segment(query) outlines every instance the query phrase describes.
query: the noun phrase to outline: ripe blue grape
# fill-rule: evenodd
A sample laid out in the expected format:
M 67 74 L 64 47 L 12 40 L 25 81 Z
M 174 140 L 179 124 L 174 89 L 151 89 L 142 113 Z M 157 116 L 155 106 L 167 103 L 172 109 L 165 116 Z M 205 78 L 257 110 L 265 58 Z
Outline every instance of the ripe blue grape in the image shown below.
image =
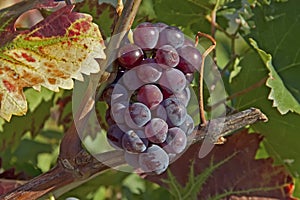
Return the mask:
M 192 73 L 199 69 L 201 65 L 202 59 L 202 57 L 199 51 L 199 50 L 194 47 L 189 46 L 185 45 L 180 48 L 177 49 L 180 59 L 178 66 L 177 65 L 178 69 L 179 69 L 185 73 Z
M 191 116 L 187 114 L 185 121 L 178 127 L 183 130 L 187 136 L 190 136 L 192 133 L 195 127 L 194 125 L 194 121 Z
M 125 151 L 124 156 L 125 161 L 131 166 L 135 169 L 136 169 L 140 168 L 139 161 L 139 154 L 137 153 L 131 153 L 127 151 Z
M 145 125 L 149 120 L 150 122 L 151 117 L 151 113 L 149 109 L 145 104 L 137 102 L 130 105 L 128 109 L 129 111 L 130 117 L 136 126 L 141 127 Z M 129 127 L 132 124 L 128 124 Z
M 144 104 L 151 110 L 155 109 L 162 101 L 163 100 L 163 96 L 160 90 L 156 85 L 150 84 L 149 85 L 145 85 L 140 88 L 137 93 L 137 100 L 142 103 Z
M 130 69 L 140 64 L 144 56 L 142 49 L 136 45 L 132 44 L 126 44 L 119 49 L 118 54 L 118 61 L 120 64 L 122 66 L 126 68 Z
M 139 164 L 141 168 L 144 172 L 153 172 L 157 174 L 160 174 L 164 172 L 167 168 L 169 164 L 169 159 L 168 155 L 162 148 L 157 145 L 153 144 L 144 152 L 139 154 Z
M 158 118 L 153 118 L 145 127 L 145 134 L 146 136 L 149 140 L 150 141 L 154 143 L 161 143 L 165 141 L 167 137 L 168 127 L 167 123 L 162 119 Z
M 160 64 L 162 68 L 168 68 L 177 66 L 179 62 L 179 56 L 175 48 L 169 45 L 164 45 L 160 47 L 156 52 L 155 58 L 157 63 Z
M 178 93 L 174 93 L 169 97 L 176 98 L 182 102 L 185 107 L 187 107 L 188 104 L 191 96 L 190 91 L 190 90 L 187 86 L 184 90 Z
M 137 153 L 138 153 L 142 152 L 146 150 L 148 145 L 148 140 L 145 138 L 142 139 L 138 136 L 143 134 L 140 130 L 134 131 L 135 130 L 130 130 L 126 132 L 125 132 L 122 138 L 122 147 L 126 150 L 130 152 Z
M 163 101 L 163 104 L 166 110 L 168 119 L 170 121 L 171 125 L 178 126 L 179 126 L 185 121 L 187 113 L 186 108 L 180 100 L 175 98 L 168 98 Z
M 109 144 L 113 147 L 117 149 L 122 149 L 122 138 L 124 134 L 124 132 L 115 124 L 113 125 L 111 125 L 107 131 L 107 136 Z
M 153 110 L 151 110 L 151 114 L 152 118 L 159 118 L 164 120 L 165 122 L 167 119 L 167 114 L 166 110 L 162 104 L 161 104 L 157 106 L 158 107 Z
M 186 148 L 187 144 L 187 138 L 185 133 L 184 132 L 184 131 L 177 127 L 173 127 L 168 130 L 168 135 L 165 142 L 163 146 L 164 150 L 168 153 L 174 153 L 178 154 L 182 152 Z
M 154 63 L 148 63 L 146 64 L 142 64 L 137 67 L 136 68 L 136 72 L 138 77 L 142 82 L 147 83 L 153 83 L 157 81 L 161 77 L 162 73 L 162 69 L 158 64 Z
M 154 25 L 158 30 L 160 32 L 167 27 L 168 27 L 168 25 L 164 23 L 160 22 L 156 23 Z
M 114 103 L 111 107 L 111 115 L 113 119 L 116 123 L 124 123 L 124 117 L 126 108 L 127 110 L 128 104 L 127 102 L 117 102 L 119 103 Z
M 108 103 L 110 104 L 114 104 L 116 102 L 123 102 L 128 101 L 129 96 L 128 91 L 123 85 L 119 84 L 114 84 L 113 87 L 113 91 L 111 93 L 111 102 Z
M 166 27 L 160 32 L 158 41 L 156 47 L 157 48 L 158 48 L 164 45 L 170 45 L 174 47 L 174 48 L 178 48 L 182 46 L 185 40 L 184 35 L 181 30 L 176 27 L 172 26 L 167 26 L 169 27 Z
M 133 35 L 134 43 L 140 47 L 145 50 L 153 49 L 156 45 L 158 40 L 159 35 L 159 31 L 152 23 L 146 22 L 144 23 L 139 24 L 133 32 Z
M 174 68 L 170 68 L 170 69 L 163 71 L 163 72 L 159 80 L 159 84 L 164 87 L 165 87 L 173 92 L 173 93 L 180 92 L 186 87 L 186 79 L 184 74 L 179 70 Z
M 123 76 L 121 80 L 122 80 L 125 87 L 129 90 L 135 90 L 142 86 L 143 85 L 145 84 L 139 79 L 137 75 L 137 71 L 135 67 L 134 69 L 132 69 L 126 72 Z

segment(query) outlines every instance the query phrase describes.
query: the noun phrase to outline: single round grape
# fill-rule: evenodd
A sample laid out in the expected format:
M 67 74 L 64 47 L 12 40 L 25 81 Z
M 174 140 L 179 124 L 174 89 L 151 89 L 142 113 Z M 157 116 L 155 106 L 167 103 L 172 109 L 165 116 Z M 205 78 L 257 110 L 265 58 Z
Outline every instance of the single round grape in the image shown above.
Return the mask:
M 140 88 L 137 93 L 137 100 L 142 103 L 144 104 L 151 110 L 155 109 L 162 101 L 163 100 L 163 96 L 160 90 L 156 85 L 150 84 L 149 85 L 145 85 Z
M 194 78 L 194 74 L 192 73 L 186 73 L 185 76 L 188 84 L 191 84 Z
M 145 134 L 146 136 L 149 140 L 150 141 L 154 143 L 161 143 L 165 141 L 167 137 L 168 127 L 167 123 L 162 119 L 158 118 L 153 118 L 145 127 Z
M 165 121 L 167 120 L 167 114 L 166 110 L 163 105 L 159 104 L 161 105 L 159 105 L 153 110 L 151 110 L 151 114 L 152 118 L 159 118 Z
M 135 124 L 139 127 L 141 127 L 145 125 L 149 120 L 150 122 L 151 117 L 151 113 L 149 109 L 145 104 L 137 102 L 130 105 L 128 109 L 129 111 L 130 117 Z M 130 126 L 129 123 L 128 125 Z
M 114 124 L 116 125 L 111 125 L 107 131 L 107 136 L 109 144 L 116 149 L 120 149 L 124 148 L 122 146 L 122 138 L 124 134 L 124 133 L 118 126 L 118 125 Z
M 141 130 L 133 131 L 135 130 L 130 130 L 126 132 L 125 132 L 122 138 L 122 147 L 127 151 L 135 153 L 140 153 L 146 150 L 148 145 L 148 140 L 144 138 L 143 140 L 139 137 L 138 132 Z
M 142 49 L 136 45 L 132 44 L 126 44 L 119 49 L 118 54 L 118 61 L 120 65 L 126 68 L 130 69 L 140 64 L 144 57 Z
M 170 96 L 170 97 L 174 98 L 178 98 L 184 105 L 186 108 L 188 104 L 191 97 L 190 90 L 187 86 L 184 90 L 178 93 L 175 93 Z
M 162 148 L 157 145 L 153 144 L 144 152 L 139 154 L 139 164 L 142 170 L 146 172 L 153 172 L 157 174 L 160 174 L 164 172 L 167 168 L 169 164 L 169 159 L 168 155 Z
M 162 67 L 164 68 L 163 66 L 167 66 L 167 68 L 174 67 L 178 65 L 179 61 L 179 56 L 175 48 L 169 45 L 164 45 L 160 47 L 156 52 L 155 58 L 157 63 L 160 64 L 162 64 Z
M 153 83 L 157 81 L 158 81 L 162 74 L 162 69 L 158 64 L 154 63 L 149 63 L 147 64 L 142 64 L 137 67 L 136 68 L 136 72 L 138 77 L 142 82 L 147 83 Z
M 190 136 L 192 133 L 195 127 L 194 125 L 194 121 L 191 116 L 187 114 L 185 121 L 179 126 L 180 129 L 184 131 L 187 136 Z
M 183 47 L 184 45 L 188 46 L 195 47 L 195 42 L 190 39 L 186 38 L 185 37 Z
M 125 151 L 124 156 L 124 158 L 128 165 L 129 164 L 131 166 L 135 169 L 141 168 L 140 167 L 139 162 L 139 154 L 137 153 L 131 153 L 127 151 Z
M 171 125 L 178 126 L 179 126 L 185 121 L 187 113 L 186 108 L 180 100 L 176 98 L 168 98 L 163 101 L 163 104 L 166 110 L 168 119 L 170 121 Z
M 185 45 L 180 48 L 177 49 L 180 59 L 178 66 L 177 65 L 178 69 L 179 69 L 185 73 L 192 73 L 196 71 L 197 70 L 199 70 L 202 62 L 202 57 L 199 51 L 199 50 L 194 47 L 188 46 Z
M 168 153 L 174 153 L 178 154 L 182 152 L 183 152 L 187 145 L 187 138 L 185 133 L 184 132 L 184 131 L 177 127 L 173 127 L 168 130 L 168 135 L 164 144 L 164 145 L 163 149 Z
M 159 84 L 164 87 L 165 87 L 170 90 L 174 93 L 181 92 L 186 86 L 186 79 L 184 74 L 179 70 L 174 68 L 170 68 L 170 69 L 163 71 L 163 72 L 159 80 Z
M 117 102 L 123 102 L 128 101 L 129 95 L 128 96 L 128 91 L 123 85 L 119 84 L 114 84 L 113 86 L 113 90 L 111 94 L 111 98 L 110 98 L 111 100 L 110 104 L 113 104 Z
M 167 27 L 168 27 L 168 25 L 164 23 L 160 22 L 156 23 L 155 22 L 154 27 L 156 27 L 157 28 L 159 32 L 160 32 Z
M 181 30 L 176 27 L 172 26 L 170 26 L 165 28 L 160 32 L 158 41 L 156 47 L 157 49 L 162 46 L 165 45 L 170 45 L 174 47 L 174 48 L 178 48 L 182 46 L 185 40 L 184 35 Z
M 126 72 L 123 76 L 121 80 L 122 80 L 125 87 L 129 90 L 135 90 L 142 86 L 143 85 L 145 84 L 139 79 L 137 75 L 137 71 L 135 67 L 134 69 L 132 69 Z
M 128 106 L 128 102 L 116 102 L 118 103 L 114 103 L 111 107 L 111 115 L 113 119 L 116 123 L 124 123 L 124 119 L 125 111 L 126 110 Z
M 148 22 L 144 22 L 144 23 L 139 24 L 133 32 L 133 35 L 134 43 L 140 47 L 145 50 L 153 49 L 156 45 L 158 40 L 159 35 L 159 31 L 153 24 Z

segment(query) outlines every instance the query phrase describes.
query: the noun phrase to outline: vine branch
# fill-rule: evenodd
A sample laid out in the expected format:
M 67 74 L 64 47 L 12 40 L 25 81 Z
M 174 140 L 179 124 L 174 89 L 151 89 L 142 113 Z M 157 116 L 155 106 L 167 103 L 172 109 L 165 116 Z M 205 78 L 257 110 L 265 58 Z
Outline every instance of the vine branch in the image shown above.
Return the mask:
M 68 185 L 68 189 L 72 189 L 72 183 L 74 188 L 76 185 L 76 181 L 82 183 L 104 171 L 108 169 L 108 166 L 115 167 L 125 164 L 123 152 L 117 150 L 103 153 L 94 157 L 82 149 L 74 158 L 74 162 L 75 164 L 73 169 L 67 169 L 59 163 L 53 168 L 50 171 L 35 178 L 11 192 L 3 196 L 0 196 L 0 199 L 7 200 L 11 200 L 15 199 L 22 200 L 34 200 L 50 192 L 60 189 Z M 267 118 L 259 109 L 251 108 L 228 116 L 223 119 L 219 118 L 208 121 L 206 125 L 200 128 L 200 130 L 195 130 L 193 134 L 194 139 L 193 143 L 201 141 L 207 137 L 209 137 L 210 141 L 214 143 L 218 141 L 218 139 L 229 134 L 230 133 L 243 127 L 260 121 L 267 122 Z M 213 126 L 213 130 L 219 130 L 221 131 L 211 132 L 210 126 Z M 95 157 L 101 158 L 102 163 L 97 159 Z M 219 122 L 223 120 L 223 124 Z

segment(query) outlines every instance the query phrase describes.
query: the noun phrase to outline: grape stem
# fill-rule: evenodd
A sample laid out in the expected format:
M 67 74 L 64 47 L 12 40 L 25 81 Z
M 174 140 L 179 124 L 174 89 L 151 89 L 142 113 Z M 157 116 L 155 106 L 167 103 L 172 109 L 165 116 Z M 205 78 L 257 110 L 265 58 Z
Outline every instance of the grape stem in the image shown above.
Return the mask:
M 198 32 L 195 39 L 195 46 L 197 46 L 199 41 L 199 40 L 200 37 L 204 37 L 208 39 L 212 42 L 212 44 L 202 55 L 202 60 L 200 68 L 199 77 L 199 111 L 201 123 L 201 126 L 198 127 L 205 126 L 207 122 L 205 115 L 204 104 L 203 94 L 204 74 L 204 67 L 205 59 L 212 50 L 216 48 L 216 43 L 215 39 L 211 36 L 207 34 L 200 32 Z
M 59 196 L 69 190 L 72 189 L 98 175 L 109 168 L 108 166 L 115 167 L 125 164 L 123 151 L 113 151 L 107 152 L 94 156 L 91 155 L 82 148 L 73 158 L 73 163 L 66 159 L 59 161 L 56 166 L 46 173 L 32 179 L 23 185 L 20 186 L 14 190 L 0 197 L 1 200 L 9 200 L 13 199 L 24 200 L 34 200 L 50 192 L 54 192 L 55 196 Z M 223 124 L 219 123 L 220 119 L 213 119 L 207 122 L 207 126 L 201 127 L 200 130 L 196 130 L 192 133 L 194 138 L 193 143 L 199 142 L 208 136 L 214 144 L 220 138 L 228 134 L 245 126 L 261 121 L 266 122 L 267 118 L 259 109 L 251 108 L 226 117 Z M 213 128 L 222 130 L 216 135 L 210 132 L 211 130 L 208 125 L 215 127 Z

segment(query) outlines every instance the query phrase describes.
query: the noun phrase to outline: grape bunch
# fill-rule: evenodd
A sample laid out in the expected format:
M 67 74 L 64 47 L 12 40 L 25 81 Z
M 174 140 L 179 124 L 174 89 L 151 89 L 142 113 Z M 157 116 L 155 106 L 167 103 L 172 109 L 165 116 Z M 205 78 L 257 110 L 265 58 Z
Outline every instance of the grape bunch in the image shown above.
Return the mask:
M 185 150 L 188 144 L 188 139 L 194 129 L 194 123 L 193 119 L 187 112 L 187 107 L 191 96 L 191 92 L 189 86 L 193 78 L 193 73 L 201 67 L 202 58 L 200 53 L 192 41 L 184 37 L 184 35 L 177 27 L 169 26 L 163 23 L 158 23 L 154 24 L 146 22 L 137 26 L 132 35 L 133 41 L 127 40 L 119 47 L 117 57 L 118 73 L 114 82 L 105 89 L 104 94 L 107 98 L 105 99 L 109 106 L 106 115 L 106 119 L 109 126 L 107 133 L 108 142 L 115 148 L 125 150 L 125 159 L 128 164 L 135 168 L 139 168 L 145 172 L 153 172 L 157 174 L 163 173 L 174 159 Z

